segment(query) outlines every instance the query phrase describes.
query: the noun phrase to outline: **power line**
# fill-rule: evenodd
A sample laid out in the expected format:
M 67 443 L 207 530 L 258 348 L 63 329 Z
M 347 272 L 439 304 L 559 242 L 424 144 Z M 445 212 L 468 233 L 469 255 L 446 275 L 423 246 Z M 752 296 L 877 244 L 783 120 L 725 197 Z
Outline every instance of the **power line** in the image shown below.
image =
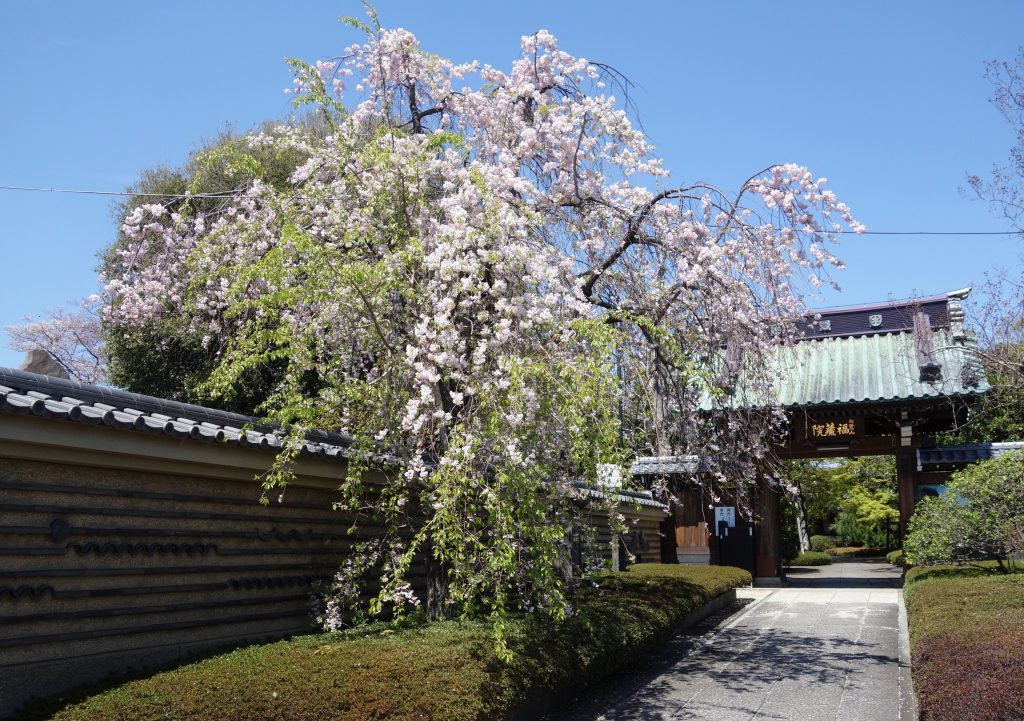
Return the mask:
M 0 190 L 15 191 L 104 196 L 147 197 L 170 199 L 191 199 L 202 198 L 225 199 L 237 196 L 240 192 L 235 190 L 210 193 L 187 193 L 183 194 L 121 191 L 109 191 L 0 185 Z M 830 233 L 842 235 L 905 236 L 1010 236 L 1022 234 L 1022 231 L 925 231 L 921 230 L 909 231 L 883 231 L 867 230 L 859 233 L 852 230 L 837 230 Z
M 0 185 L 0 190 L 55 193 L 108 196 L 155 197 L 175 199 L 190 198 L 228 198 L 238 194 L 238 191 L 223 191 L 215 193 L 205 193 L 179 194 L 163 193 L 116 191 L 85 190 L 77 189 L 49 188 Z
M 850 230 L 830 231 L 839 234 L 865 235 L 906 236 L 998 236 L 1017 235 L 1022 233 L 1022 231 L 873 231 L 869 230 L 858 233 Z

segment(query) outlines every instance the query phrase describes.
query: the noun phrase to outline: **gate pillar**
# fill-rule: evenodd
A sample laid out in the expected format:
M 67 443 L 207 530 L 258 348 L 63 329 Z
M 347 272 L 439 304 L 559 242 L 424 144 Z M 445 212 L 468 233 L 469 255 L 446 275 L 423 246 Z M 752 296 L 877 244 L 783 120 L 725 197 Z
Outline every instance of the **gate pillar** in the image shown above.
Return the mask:
M 913 514 L 915 505 L 915 479 L 917 471 L 917 452 L 915 448 L 909 447 L 901 447 L 896 454 L 896 463 L 900 518 L 900 535 L 901 539 L 905 538 L 908 521 Z
M 756 532 L 755 536 L 756 546 L 756 582 L 765 585 L 780 584 L 780 531 L 778 490 L 770 485 L 765 478 L 761 477 L 757 481 L 755 501 L 756 521 Z

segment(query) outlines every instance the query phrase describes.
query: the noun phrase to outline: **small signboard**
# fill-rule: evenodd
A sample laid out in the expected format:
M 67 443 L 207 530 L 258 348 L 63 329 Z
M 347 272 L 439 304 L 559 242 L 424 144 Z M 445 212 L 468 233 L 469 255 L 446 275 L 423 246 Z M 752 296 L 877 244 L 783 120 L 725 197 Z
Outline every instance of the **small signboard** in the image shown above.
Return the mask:
M 728 527 L 733 528 L 735 527 L 735 507 L 731 506 L 719 506 L 715 508 L 715 528 L 717 529 L 722 522 L 725 522 Z

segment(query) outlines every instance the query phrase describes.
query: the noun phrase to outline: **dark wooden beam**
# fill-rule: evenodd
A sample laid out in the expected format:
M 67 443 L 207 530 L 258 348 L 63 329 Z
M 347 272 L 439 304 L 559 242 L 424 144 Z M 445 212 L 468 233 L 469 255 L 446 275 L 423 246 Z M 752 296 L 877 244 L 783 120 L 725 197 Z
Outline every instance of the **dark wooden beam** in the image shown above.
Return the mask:
M 770 579 L 779 579 L 781 571 L 779 500 L 779 490 L 769 485 L 765 477 L 760 477 L 757 482 L 755 502 L 756 508 L 755 555 L 756 577 L 764 582 Z
M 907 525 L 913 513 L 915 504 L 915 479 L 917 472 L 917 456 L 916 449 L 912 447 L 901 447 L 896 454 L 897 481 L 899 497 L 900 523 L 901 538 L 905 538 Z

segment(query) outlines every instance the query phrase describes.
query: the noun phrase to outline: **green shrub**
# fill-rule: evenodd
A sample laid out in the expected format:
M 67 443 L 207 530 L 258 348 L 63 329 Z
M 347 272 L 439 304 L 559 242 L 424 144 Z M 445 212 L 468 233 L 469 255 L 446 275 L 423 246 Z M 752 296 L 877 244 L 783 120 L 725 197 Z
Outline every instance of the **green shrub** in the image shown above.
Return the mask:
M 874 498 L 876 492 L 869 492 L 859 488 L 862 494 L 859 498 L 878 514 L 876 520 L 868 522 L 862 519 L 852 507 L 840 511 L 831 529 L 841 545 L 854 547 L 865 546 L 884 546 L 887 538 L 886 523 L 893 524 L 893 519 L 886 520 L 886 518 L 893 515 L 898 522 L 898 512 L 890 507 L 890 503 L 895 501 L 895 494 L 887 489 L 876 493 L 890 500 L 884 502 Z
M 904 548 L 908 560 L 915 565 L 926 565 L 994 560 L 1009 566 L 1009 559 L 1024 549 L 1024 452 L 1013 452 L 982 462 L 973 464 L 953 474 L 943 496 L 925 498 L 917 507 L 910 521 Z
M 831 558 L 827 553 L 823 553 L 812 551 L 808 551 L 800 554 L 789 562 L 789 566 L 814 566 L 827 565 L 831 563 Z
M 838 540 L 831 536 L 821 535 L 812 535 L 809 540 L 810 546 L 810 550 L 817 552 L 824 552 L 831 548 L 835 548 L 838 544 Z
M 896 566 L 903 566 L 903 554 L 902 550 L 896 550 L 890 552 L 886 554 L 886 558 L 889 563 Z
M 984 577 L 971 577 L 971 573 L 986 573 L 984 569 L 930 567 L 911 570 L 907 575 L 920 571 L 905 593 L 909 617 L 913 675 L 921 721 L 1004 721 L 1024 718 L 1024 695 L 1020 691 L 1020 680 L 1024 671 L 1024 575 L 988 574 Z
M 496 657 L 489 621 L 447 621 L 406 628 L 394 627 L 305 636 L 275 643 L 251 646 L 120 685 L 57 711 L 54 721 L 205 721 L 212 718 L 221 721 L 351 721 L 388 720 L 503 721 L 523 701 L 541 692 L 580 688 L 635 663 L 677 628 L 685 616 L 727 590 L 752 583 L 750 574 L 737 568 L 639 564 L 622 573 L 606 574 L 574 597 L 575 614 L 559 622 L 539 614 L 513 620 L 506 632 L 514 660 L 505 664 Z M 21 719 L 44 719 L 60 705 L 38 706 Z

